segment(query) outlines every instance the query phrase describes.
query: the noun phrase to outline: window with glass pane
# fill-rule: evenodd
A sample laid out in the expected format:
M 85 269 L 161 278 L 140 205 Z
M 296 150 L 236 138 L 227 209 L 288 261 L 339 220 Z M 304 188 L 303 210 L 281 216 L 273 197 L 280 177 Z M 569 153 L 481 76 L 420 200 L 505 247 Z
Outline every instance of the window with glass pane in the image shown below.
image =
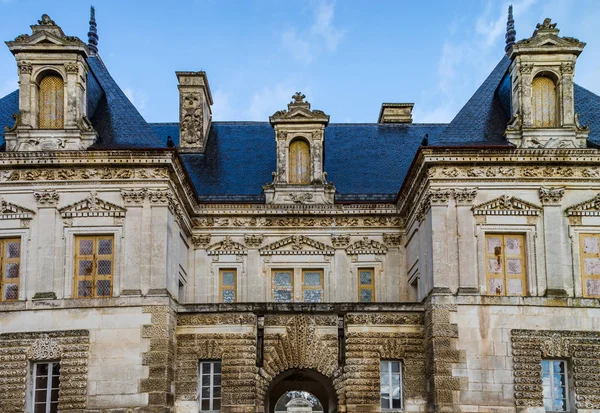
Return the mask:
M 375 290 L 374 269 L 371 268 L 367 269 L 363 268 L 358 270 L 358 298 L 359 302 L 375 302 Z
M 200 411 L 219 411 L 221 406 L 221 361 L 200 361 L 199 382 L 199 391 Z
M 583 297 L 600 297 L 600 234 L 580 234 L 580 247 L 581 267 L 582 279 Z
M 54 413 L 58 411 L 59 391 L 59 384 L 60 366 L 59 362 L 39 362 L 34 364 L 33 373 L 33 413 Z
M 224 303 L 233 303 L 237 301 L 237 273 L 235 269 L 223 269 L 219 271 L 220 275 L 220 301 Z
M 519 296 L 526 295 L 527 291 L 526 286 L 526 280 L 524 235 L 514 234 L 488 234 L 485 236 L 487 293 L 493 295 L 512 295 Z
M 545 410 L 554 412 L 567 411 L 568 403 L 568 392 L 566 366 L 566 361 L 562 360 L 542 360 L 542 381 L 544 404 Z
M 303 298 L 304 302 L 322 302 L 324 289 L 323 284 L 323 270 L 303 270 L 302 275 L 302 280 Z
M 20 270 L 21 241 L 18 239 L 0 239 L 0 293 L 1 291 L 0 301 L 11 301 L 18 300 L 19 296 Z
M 272 270 L 272 286 L 273 300 L 276 302 L 293 302 L 293 270 Z
M 381 409 L 402 409 L 402 365 L 400 361 L 394 360 L 381 360 L 380 365 L 380 387 Z
M 57 75 L 46 75 L 41 81 L 39 87 L 39 129 L 62 129 L 64 126 L 64 84 L 62 78 Z
M 75 239 L 76 248 L 75 261 L 75 280 L 74 293 L 75 297 L 84 298 L 109 297 L 112 295 L 112 282 L 114 270 L 114 236 L 77 236 Z

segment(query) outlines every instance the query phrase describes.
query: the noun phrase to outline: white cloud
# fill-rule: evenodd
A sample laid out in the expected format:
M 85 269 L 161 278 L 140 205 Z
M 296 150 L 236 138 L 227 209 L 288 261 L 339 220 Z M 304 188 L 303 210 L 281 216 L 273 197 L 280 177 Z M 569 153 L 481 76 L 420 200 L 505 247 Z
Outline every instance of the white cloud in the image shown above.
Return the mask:
M 236 115 L 230 103 L 230 93 L 227 92 L 221 89 L 217 89 L 213 94 L 213 99 L 214 103 L 212 107 L 213 118 L 214 120 L 225 121 L 235 119 Z
M 264 121 L 275 112 L 279 110 L 285 109 L 287 104 L 292 100 L 292 95 L 298 91 L 301 91 L 309 97 L 311 94 L 311 87 L 298 88 L 294 86 L 298 82 L 292 79 L 278 83 L 273 86 L 266 86 L 261 90 L 253 93 L 250 99 L 250 105 L 244 113 L 241 118 L 256 121 Z
M 323 39 L 327 45 L 328 50 L 334 51 L 344 36 L 344 31 L 334 27 L 333 23 L 334 13 L 334 2 L 328 3 L 325 1 L 320 1 L 316 3 L 315 16 L 315 21 L 311 28 L 311 32 L 315 35 Z
M 142 115 L 145 117 L 147 98 L 146 94 L 144 92 L 130 88 L 124 88 L 123 91 L 124 93 L 130 101 Z
M 282 44 L 284 48 L 288 50 L 288 51 L 295 60 L 301 61 L 307 64 L 313 60 L 314 56 L 313 54 L 314 50 L 309 42 L 298 37 L 296 30 L 292 28 L 286 31 L 282 35 Z

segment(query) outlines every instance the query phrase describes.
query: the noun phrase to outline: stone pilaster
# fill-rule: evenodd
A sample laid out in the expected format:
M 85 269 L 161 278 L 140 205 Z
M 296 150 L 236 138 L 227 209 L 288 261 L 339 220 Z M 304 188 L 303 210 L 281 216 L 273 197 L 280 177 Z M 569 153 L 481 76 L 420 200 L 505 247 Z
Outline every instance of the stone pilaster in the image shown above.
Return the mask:
M 458 278 L 458 294 L 477 294 L 479 290 L 477 278 L 477 263 L 475 258 L 476 246 L 476 237 L 474 232 L 472 206 L 477 194 L 477 188 L 458 188 L 453 190 L 456 206 L 457 234 L 456 241 L 458 245 Z
M 57 209 L 59 198 L 58 193 L 52 189 L 33 193 L 38 206 L 38 211 L 37 218 L 39 225 L 39 229 L 37 237 L 38 251 L 38 258 L 37 267 L 44 270 L 37 273 L 37 277 L 35 281 L 35 293 L 33 299 L 55 299 L 56 295 L 54 291 L 54 277 L 56 257 L 56 226 L 58 219 L 58 213 Z

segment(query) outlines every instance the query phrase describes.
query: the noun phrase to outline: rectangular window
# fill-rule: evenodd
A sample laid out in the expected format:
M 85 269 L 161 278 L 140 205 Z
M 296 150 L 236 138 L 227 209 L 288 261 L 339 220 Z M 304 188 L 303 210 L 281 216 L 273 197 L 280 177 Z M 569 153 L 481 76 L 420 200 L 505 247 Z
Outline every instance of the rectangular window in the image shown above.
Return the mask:
M 224 303 L 233 303 L 237 301 L 237 273 L 235 269 L 222 269 L 219 271 L 220 277 L 220 301 Z
M 358 296 L 359 302 L 375 302 L 375 290 L 374 269 L 370 268 L 363 268 L 358 270 Z
M 401 362 L 393 360 L 380 360 L 380 387 L 381 409 L 402 409 L 402 379 Z
M 60 366 L 59 362 L 40 362 L 34 363 L 33 380 L 33 413 L 54 413 L 58 411 L 59 389 L 59 384 Z
M 581 266 L 583 293 L 583 297 L 600 297 L 600 234 L 580 234 L 580 248 Z
M 272 286 L 273 300 L 276 302 L 293 302 L 293 270 L 272 270 Z
M 568 411 L 568 391 L 566 367 L 566 361 L 562 360 L 542 360 L 542 381 L 544 405 L 545 411 L 558 412 Z
M 510 295 L 519 296 L 526 295 L 526 279 L 524 235 L 514 234 L 486 234 L 485 240 L 486 244 L 486 277 L 487 293 L 493 295 Z
M 302 270 L 302 280 L 303 298 L 304 302 L 323 302 L 324 284 L 324 274 L 323 270 Z
M 200 411 L 219 411 L 221 406 L 221 361 L 202 361 L 199 366 L 200 370 L 199 394 L 200 406 Z
M 14 239 L 0 239 L 0 290 L 1 292 L 0 301 L 13 301 L 18 300 L 19 296 L 20 268 L 21 246 L 21 242 L 19 238 Z
M 75 257 L 75 297 L 82 298 L 112 297 L 112 284 L 114 269 L 114 237 L 112 236 L 79 236 L 75 237 L 76 252 Z

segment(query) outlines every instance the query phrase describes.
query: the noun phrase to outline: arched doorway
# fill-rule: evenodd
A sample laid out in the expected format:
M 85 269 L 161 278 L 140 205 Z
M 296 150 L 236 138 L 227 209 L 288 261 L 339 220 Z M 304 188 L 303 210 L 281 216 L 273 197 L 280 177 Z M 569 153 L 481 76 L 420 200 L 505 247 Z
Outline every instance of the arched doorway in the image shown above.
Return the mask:
M 271 382 L 267 390 L 265 401 L 265 413 L 274 413 L 277 402 L 284 394 L 290 391 L 304 391 L 312 394 L 318 399 L 323 407 L 324 413 L 337 413 L 337 408 L 338 402 L 336 393 L 331 379 L 311 369 L 291 369 L 283 372 L 276 376 Z

